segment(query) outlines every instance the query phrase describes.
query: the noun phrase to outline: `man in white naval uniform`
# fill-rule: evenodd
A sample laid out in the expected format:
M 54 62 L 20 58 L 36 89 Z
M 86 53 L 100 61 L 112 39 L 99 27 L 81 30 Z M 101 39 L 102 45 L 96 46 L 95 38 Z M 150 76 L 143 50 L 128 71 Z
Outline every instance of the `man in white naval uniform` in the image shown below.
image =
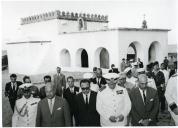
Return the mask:
M 16 103 L 13 116 L 12 117 L 12 127 L 35 127 L 36 121 L 37 108 L 38 102 L 41 100 L 38 98 L 33 98 L 33 96 L 31 94 L 30 90 L 30 86 L 32 86 L 32 84 L 28 83 L 30 84 L 25 84 L 21 85 L 21 88 L 23 88 L 23 94 L 22 98 L 18 99 L 16 102 Z
M 97 96 L 96 107 L 97 110 L 100 115 L 100 120 L 101 126 L 126 126 L 127 124 L 127 117 L 131 109 L 131 102 L 126 89 L 122 87 L 116 85 L 119 75 L 115 73 L 110 73 L 106 74 L 102 77 L 106 78 L 107 84 L 101 88 L 100 89 L 98 92 Z
M 175 125 L 178 126 L 178 86 L 177 82 L 178 76 L 178 72 L 173 75 L 171 77 L 168 81 L 166 89 L 165 95 L 168 105 L 168 109 L 172 117 L 175 122 Z M 177 63 L 176 64 L 177 66 Z

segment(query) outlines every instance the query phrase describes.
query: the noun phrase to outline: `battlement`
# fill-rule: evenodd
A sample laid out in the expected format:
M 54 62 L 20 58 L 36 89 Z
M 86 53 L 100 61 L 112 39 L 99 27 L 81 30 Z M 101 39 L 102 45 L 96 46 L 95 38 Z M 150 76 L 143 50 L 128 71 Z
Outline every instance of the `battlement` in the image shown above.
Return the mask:
M 39 22 L 48 20 L 57 19 L 72 20 L 77 21 L 79 17 L 83 18 L 84 21 L 95 22 L 99 22 L 108 23 L 108 17 L 107 15 L 103 16 L 105 15 L 90 14 L 82 13 L 66 12 L 57 10 L 55 11 L 49 12 L 37 15 L 27 17 L 23 18 L 21 18 L 21 25 L 29 24 Z

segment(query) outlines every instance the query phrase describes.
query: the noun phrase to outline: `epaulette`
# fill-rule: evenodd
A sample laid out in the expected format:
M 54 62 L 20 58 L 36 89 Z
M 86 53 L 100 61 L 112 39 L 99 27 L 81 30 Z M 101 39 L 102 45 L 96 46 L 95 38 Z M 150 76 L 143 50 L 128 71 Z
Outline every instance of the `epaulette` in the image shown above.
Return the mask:
M 178 76 L 177 72 L 176 74 L 172 75 L 172 77 L 174 77 Z
M 106 87 L 106 86 L 102 86 L 99 90 L 101 93 Z

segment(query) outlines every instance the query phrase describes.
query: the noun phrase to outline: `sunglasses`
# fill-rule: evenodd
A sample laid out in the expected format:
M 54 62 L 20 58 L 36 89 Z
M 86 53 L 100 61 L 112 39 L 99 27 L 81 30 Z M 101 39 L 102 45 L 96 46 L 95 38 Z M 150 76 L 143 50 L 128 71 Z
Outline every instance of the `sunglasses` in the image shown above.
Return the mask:
M 83 90 L 89 90 L 91 88 L 87 87 L 85 88 L 80 88 Z

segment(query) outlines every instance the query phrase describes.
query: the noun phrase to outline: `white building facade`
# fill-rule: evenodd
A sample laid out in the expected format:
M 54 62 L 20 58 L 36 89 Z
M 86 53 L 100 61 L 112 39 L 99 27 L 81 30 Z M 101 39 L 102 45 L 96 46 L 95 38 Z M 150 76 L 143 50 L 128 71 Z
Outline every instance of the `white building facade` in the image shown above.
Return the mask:
M 26 37 L 17 41 L 15 40 L 7 43 L 8 47 L 9 69 L 9 73 L 31 74 L 38 74 L 51 72 L 56 70 L 56 66 L 61 66 L 63 71 L 78 71 L 80 72 L 91 71 L 94 66 L 103 68 L 105 70 L 109 69 L 111 64 L 115 64 L 120 70 L 120 64 L 123 58 L 127 58 L 131 48 L 134 56 L 133 60 L 134 59 L 139 58 L 143 61 L 144 65 L 148 64 L 150 62 L 156 61 L 162 62 L 165 56 L 167 56 L 168 36 L 168 31 L 170 30 L 164 29 L 126 28 L 108 29 L 108 16 L 98 15 L 82 14 L 65 12 L 55 11 L 39 15 L 23 18 L 22 17 L 21 28 L 22 37 Z

